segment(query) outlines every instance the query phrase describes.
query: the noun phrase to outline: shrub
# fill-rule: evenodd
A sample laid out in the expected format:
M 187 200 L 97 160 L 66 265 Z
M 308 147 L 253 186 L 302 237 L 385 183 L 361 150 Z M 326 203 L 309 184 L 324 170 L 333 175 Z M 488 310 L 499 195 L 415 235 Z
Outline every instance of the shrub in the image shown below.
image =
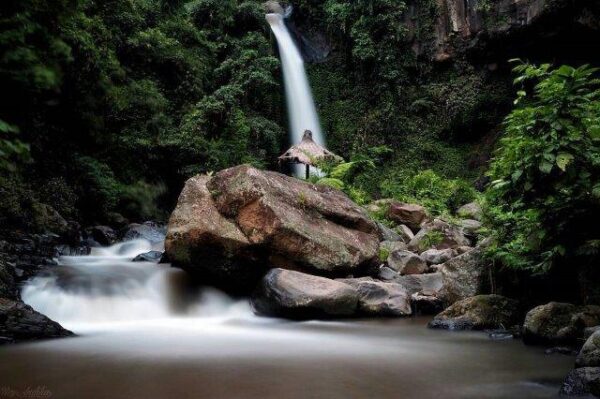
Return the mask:
M 506 265 L 541 272 L 548 271 L 557 260 L 570 258 L 585 253 L 596 245 L 599 239 L 597 225 L 591 221 L 600 213 L 600 80 L 593 78 L 598 70 L 585 65 L 578 68 L 563 66 L 555 68 L 547 64 L 539 66 L 521 64 L 513 69 L 520 75 L 514 81 L 523 87 L 517 92 L 516 107 L 505 120 L 505 134 L 502 138 L 489 172 L 492 182 L 486 193 L 487 202 L 486 211 L 488 220 L 495 229 L 496 244 L 491 247 L 489 254 Z

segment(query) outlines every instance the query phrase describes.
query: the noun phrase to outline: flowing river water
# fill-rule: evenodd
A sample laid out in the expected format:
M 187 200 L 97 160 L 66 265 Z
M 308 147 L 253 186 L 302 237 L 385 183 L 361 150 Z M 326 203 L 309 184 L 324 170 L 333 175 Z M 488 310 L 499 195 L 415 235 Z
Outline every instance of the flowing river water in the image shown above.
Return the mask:
M 198 290 L 190 286 L 184 273 L 165 265 L 130 261 L 136 254 L 153 249 L 149 242 L 139 240 L 93 251 L 90 256 L 61 258 L 59 264 L 23 286 L 22 295 L 26 302 L 76 333 L 77 337 L 0 347 L 0 397 L 48 397 L 64 399 L 177 398 L 468 398 L 554 398 L 564 377 L 573 366 L 573 358 L 562 355 L 544 355 L 543 348 L 527 347 L 517 340 L 491 341 L 485 333 L 436 331 L 425 328 L 429 318 L 293 322 L 254 316 L 246 300 L 234 300 L 213 289 Z

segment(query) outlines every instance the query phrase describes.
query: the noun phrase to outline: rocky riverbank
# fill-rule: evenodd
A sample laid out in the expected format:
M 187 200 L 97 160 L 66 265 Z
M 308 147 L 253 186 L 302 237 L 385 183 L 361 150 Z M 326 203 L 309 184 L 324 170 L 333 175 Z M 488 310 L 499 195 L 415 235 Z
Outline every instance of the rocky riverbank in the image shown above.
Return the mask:
M 94 226 L 83 229 L 73 226 L 60 234 L 5 234 L 0 244 L 0 335 L 2 342 L 8 342 L 69 336 L 71 332 L 24 304 L 19 297 L 19 284 L 53 265 L 59 255 L 88 254 L 91 248 L 139 238 L 155 243 L 165 242 L 165 253 L 154 251 L 136 256 L 139 261 L 167 261 L 189 273 L 201 285 L 215 285 L 230 292 L 249 296 L 256 314 L 293 319 L 320 319 L 362 317 L 403 317 L 423 314 L 436 315 L 429 327 L 450 330 L 486 330 L 494 340 L 521 337 L 525 343 L 550 347 L 548 353 L 563 354 L 578 353 L 573 372 L 568 376 L 562 389 L 563 394 L 598 394 L 598 354 L 600 306 L 552 302 L 529 309 L 517 300 L 497 294 L 485 254 L 488 241 L 482 233 L 482 209 L 475 203 L 465 204 L 452 217 L 434 218 L 423 206 L 388 199 L 376 201 L 365 207 L 358 206 L 340 191 L 330 187 L 317 185 L 276 173 L 241 165 L 207 176 L 197 176 L 188 180 L 167 226 L 152 222 L 127 225 L 116 229 L 106 226 Z

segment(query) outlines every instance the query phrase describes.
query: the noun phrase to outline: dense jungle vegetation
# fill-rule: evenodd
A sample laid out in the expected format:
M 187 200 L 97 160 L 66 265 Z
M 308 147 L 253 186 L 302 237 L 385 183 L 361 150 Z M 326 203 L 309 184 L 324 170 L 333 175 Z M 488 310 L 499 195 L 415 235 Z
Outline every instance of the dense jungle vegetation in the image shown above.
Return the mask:
M 218 0 L 4 0 L 0 12 L 0 192 L 0 216 L 3 226 L 44 230 L 49 205 L 66 218 L 87 223 L 115 223 L 123 216 L 132 220 L 166 217 L 185 179 L 197 173 L 214 171 L 244 162 L 275 169 L 277 156 L 288 146 L 285 109 L 278 56 L 260 1 Z M 327 60 L 307 66 L 329 148 L 355 164 L 355 171 L 338 176 L 348 193 L 361 204 L 382 197 L 421 201 L 438 214 L 451 214 L 459 206 L 475 198 L 487 203 L 489 223 L 499 241 L 491 255 L 505 264 L 537 271 L 548 269 L 555 258 L 597 255 L 598 231 L 584 222 L 597 212 L 600 193 L 598 139 L 600 107 L 595 69 L 524 65 L 518 66 L 516 87 L 508 70 L 497 72 L 469 60 L 459 51 L 452 63 L 433 63 L 430 42 L 437 10 L 435 0 L 424 0 L 417 16 L 418 27 L 410 32 L 402 22 L 407 5 L 402 1 L 302 0 L 295 2 L 294 22 L 303 34 L 321 33 L 330 40 Z M 504 134 L 489 171 L 487 161 L 497 135 Z M 489 181 L 493 181 L 485 195 L 476 193 Z M 416 40 L 423 44 L 417 52 L 411 46 Z

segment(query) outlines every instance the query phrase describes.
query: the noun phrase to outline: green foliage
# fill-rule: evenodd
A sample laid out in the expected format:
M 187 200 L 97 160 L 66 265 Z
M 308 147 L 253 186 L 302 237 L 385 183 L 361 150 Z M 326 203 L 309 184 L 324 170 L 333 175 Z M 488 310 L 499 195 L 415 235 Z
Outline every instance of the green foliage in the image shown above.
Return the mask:
M 432 230 L 427 232 L 419 242 L 419 249 L 423 250 L 434 247 L 443 241 L 444 237 L 443 233 L 436 230 Z
M 461 206 L 472 201 L 477 197 L 477 193 L 469 182 L 461 179 L 448 179 L 441 176 L 430 170 L 426 170 L 413 175 L 405 177 L 388 178 L 381 183 L 381 188 L 382 192 L 385 197 L 391 197 L 403 202 L 414 203 L 418 203 L 424 206 L 435 215 L 451 215 Z
M 345 186 L 343 181 L 339 179 L 330 177 L 326 177 L 324 178 L 320 178 L 320 179 L 316 181 L 316 184 L 329 186 L 339 190 L 343 191 Z
M 0 171 L 9 172 L 16 172 L 16 164 L 29 160 L 29 146 L 14 137 L 18 132 L 17 128 L 7 123 L 0 119 Z
M 600 213 L 600 92 L 596 69 L 585 65 L 580 67 L 519 64 L 514 69 L 519 75 L 514 81 L 523 87 L 517 92 L 516 107 L 505 120 L 505 132 L 489 172 L 492 182 L 486 194 L 488 204 L 487 215 L 496 232 L 497 244 L 491 248 L 490 254 L 506 265 L 541 272 L 546 271 L 559 259 L 571 258 L 598 240 L 597 226 L 590 222 Z
M 380 262 L 386 262 L 390 254 L 390 250 L 382 246 L 380 246 L 379 249 L 378 255 Z

